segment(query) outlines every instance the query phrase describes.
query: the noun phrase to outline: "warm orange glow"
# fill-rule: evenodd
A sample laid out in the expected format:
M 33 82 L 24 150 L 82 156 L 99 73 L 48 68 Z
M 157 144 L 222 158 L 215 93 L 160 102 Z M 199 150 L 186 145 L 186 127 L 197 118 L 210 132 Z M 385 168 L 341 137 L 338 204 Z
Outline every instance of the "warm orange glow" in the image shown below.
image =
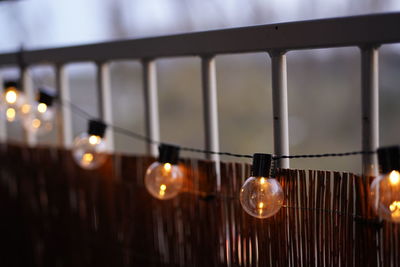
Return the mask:
M 266 179 L 263 177 L 261 177 L 260 180 L 260 184 L 265 184 L 266 183 Z
M 8 121 L 10 122 L 14 121 L 16 116 L 16 112 L 14 108 L 8 108 L 6 112 L 6 116 Z
M 394 219 L 400 219 L 400 201 L 394 201 L 389 207 L 389 208 L 391 212 L 391 217 Z
M 32 127 L 36 129 L 38 129 L 41 125 L 41 121 L 39 119 L 36 119 L 32 120 Z
M 391 184 L 392 185 L 396 185 L 400 183 L 400 174 L 399 172 L 394 170 L 395 171 L 392 171 L 389 175 L 389 180 Z
M 32 107 L 28 104 L 24 104 L 21 108 L 22 113 L 24 114 L 28 114 L 30 112 L 31 108 Z
M 5 95 L 6 102 L 10 104 L 15 104 L 17 100 L 17 92 L 13 89 L 11 89 L 7 91 Z
M 101 137 L 95 135 L 91 135 L 89 138 L 89 143 L 92 145 L 96 145 L 100 143 L 101 141 Z
M 47 105 L 43 103 L 40 103 L 37 108 L 40 113 L 45 113 L 47 109 Z
M 94 157 L 92 153 L 85 153 L 82 158 L 82 162 L 84 165 L 88 165 L 93 161 Z
M 263 202 L 259 202 L 258 207 L 260 209 L 262 209 L 264 207 L 264 203 Z
M 166 185 L 165 184 L 161 184 L 160 187 L 159 194 L 161 197 L 165 195 Z

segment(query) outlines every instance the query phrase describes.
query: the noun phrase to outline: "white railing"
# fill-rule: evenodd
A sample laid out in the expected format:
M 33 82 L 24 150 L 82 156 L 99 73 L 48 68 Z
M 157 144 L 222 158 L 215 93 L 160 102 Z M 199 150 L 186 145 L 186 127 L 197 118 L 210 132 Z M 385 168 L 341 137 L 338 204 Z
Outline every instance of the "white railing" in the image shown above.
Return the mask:
M 378 50 L 380 45 L 400 42 L 400 13 L 371 15 L 307 21 L 258 26 L 174 35 L 151 38 L 128 40 L 58 48 L 24 51 L 22 56 L 26 65 L 21 71 L 23 87 L 29 98 L 33 98 L 32 82 L 28 74 L 29 66 L 41 64 L 55 64 L 57 85 L 63 104 L 61 108 L 62 122 L 58 127 L 60 144 L 70 148 L 72 141 L 71 115 L 68 106 L 70 94 L 68 80 L 65 66 L 70 63 L 88 61 L 97 63 L 98 90 L 100 117 L 112 124 L 112 113 L 109 62 L 123 59 L 142 60 L 143 78 L 145 101 L 146 133 L 151 139 L 160 140 L 158 111 L 156 59 L 170 57 L 197 56 L 201 57 L 204 113 L 205 149 L 219 152 L 218 117 L 216 76 L 214 56 L 222 54 L 228 54 L 264 51 L 270 55 L 272 64 L 273 111 L 275 155 L 289 155 L 286 54 L 290 50 L 355 46 L 360 47 L 362 62 L 361 78 L 362 84 L 362 151 L 375 151 L 379 146 L 378 67 Z M 0 67 L 20 64 L 20 52 L 0 54 Z M 376 165 L 376 154 L 363 154 L 363 172 L 368 175 Z M 113 150 L 113 134 L 110 128 L 108 134 L 108 149 Z M 36 144 L 35 136 L 27 133 L 26 141 L 31 145 Z M 280 167 L 289 168 L 289 159 L 280 159 L 278 163 Z M 2 140 L 6 140 L 5 124 L 2 120 L 0 133 Z M 147 148 L 149 154 L 156 155 L 155 145 L 149 144 Z M 219 160 L 214 154 L 210 159 Z

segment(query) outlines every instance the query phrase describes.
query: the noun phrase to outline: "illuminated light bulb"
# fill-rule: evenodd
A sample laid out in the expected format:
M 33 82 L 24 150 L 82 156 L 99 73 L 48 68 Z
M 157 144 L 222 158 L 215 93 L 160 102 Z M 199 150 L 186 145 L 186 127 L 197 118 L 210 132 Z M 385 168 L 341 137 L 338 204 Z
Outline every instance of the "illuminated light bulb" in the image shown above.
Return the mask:
M 75 162 L 80 166 L 85 169 L 91 170 L 97 168 L 103 164 L 106 160 L 108 156 L 104 153 L 106 150 L 106 146 L 104 138 L 106 126 L 103 122 L 95 120 L 89 120 L 88 131 L 82 134 L 75 138 L 72 151 Z
M 182 169 L 178 164 L 179 156 L 179 147 L 164 144 L 159 146 L 159 156 L 158 161 L 150 165 L 146 172 L 145 179 L 145 185 L 148 192 L 154 197 L 161 200 L 171 199 L 179 194 L 183 184 L 184 179 L 184 175 Z
M 379 164 L 381 168 L 381 175 L 375 178 L 371 184 L 370 191 L 370 202 L 374 210 L 378 216 L 385 220 L 393 222 L 400 223 L 400 149 L 397 145 L 392 147 L 387 147 L 378 149 L 378 154 Z
M 9 89 L 5 94 L 5 99 L 8 104 L 15 104 L 17 100 L 17 93 L 15 89 Z
M 282 188 L 279 182 L 275 179 L 270 177 L 270 172 L 272 159 L 272 155 L 266 154 L 260 154 L 258 153 L 253 156 L 252 176 L 245 181 L 240 192 L 240 202 L 244 210 L 251 216 L 262 219 L 270 217 L 274 215 L 279 211 L 283 204 L 284 196 Z
M 6 112 L 6 115 L 7 121 L 12 122 L 15 120 L 16 116 L 16 112 L 14 108 L 8 108 Z
M 23 93 L 18 90 L 18 87 L 16 82 L 12 81 L 9 81 L 4 83 L 4 92 L 1 98 L 0 107 L 1 113 L 3 117 L 4 115 L 8 122 L 13 122 L 19 120 L 20 116 L 20 108 L 26 103 L 26 99 Z
M 54 96 L 49 93 L 44 89 L 40 89 L 38 100 L 38 102 L 32 105 L 24 104 L 21 108 L 21 112 L 23 120 L 23 125 L 26 130 L 32 133 L 39 135 L 43 135 L 51 131 L 53 127 L 55 112 L 53 108 L 53 104 Z

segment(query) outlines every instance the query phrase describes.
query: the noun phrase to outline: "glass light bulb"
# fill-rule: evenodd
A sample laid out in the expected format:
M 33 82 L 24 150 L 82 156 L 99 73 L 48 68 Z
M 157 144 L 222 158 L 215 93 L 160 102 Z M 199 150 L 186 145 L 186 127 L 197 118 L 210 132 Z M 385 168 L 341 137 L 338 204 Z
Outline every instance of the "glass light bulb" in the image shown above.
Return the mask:
M 400 223 L 400 174 L 398 170 L 394 170 L 389 173 L 379 176 L 373 180 L 370 189 L 370 201 L 373 208 L 377 214 L 379 216 L 385 220 L 393 222 Z
M 82 133 L 82 134 L 75 138 L 72 150 L 74 161 L 80 166 L 85 169 L 90 169 L 88 170 L 94 169 L 98 167 L 104 163 L 107 157 L 105 153 L 106 146 L 103 138 L 94 135 L 90 135 L 86 133 Z M 92 141 L 96 138 L 96 142 Z
M 172 198 L 179 194 L 183 184 L 183 173 L 179 165 L 174 165 L 167 163 L 154 162 L 146 171 L 145 180 L 145 184 L 146 188 L 151 195 L 156 198 L 163 200 Z
M 277 213 L 283 205 L 284 196 L 281 185 L 276 179 L 264 177 L 249 177 L 245 182 L 242 187 L 240 193 L 240 201 L 243 208 L 248 214 L 254 217 L 262 219 L 270 217 Z
M 2 116 L 9 122 L 11 122 L 18 121 L 20 117 L 21 113 L 21 107 L 26 104 L 26 99 L 23 93 L 18 91 L 17 89 L 13 87 L 8 87 L 4 93 L 1 98 L 0 108 Z
M 34 133 L 38 135 L 42 135 L 50 132 L 53 128 L 54 114 L 54 110 L 50 107 L 43 103 L 36 103 L 32 105 L 24 104 L 21 108 L 21 112 L 23 121 L 23 125 L 26 130 L 30 132 Z

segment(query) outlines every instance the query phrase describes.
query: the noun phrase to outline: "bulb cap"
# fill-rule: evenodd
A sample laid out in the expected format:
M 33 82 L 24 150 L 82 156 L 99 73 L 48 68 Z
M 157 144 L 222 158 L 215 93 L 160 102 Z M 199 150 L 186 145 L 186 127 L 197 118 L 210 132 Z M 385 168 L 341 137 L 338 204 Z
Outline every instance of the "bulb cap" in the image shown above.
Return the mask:
M 253 156 L 252 173 L 253 177 L 270 177 L 271 166 L 272 160 L 272 155 L 270 154 L 255 153 Z
M 43 88 L 39 88 L 38 102 L 46 104 L 47 106 L 51 106 L 53 103 L 55 96 L 49 92 L 45 89 Z
M 8 88 L 13 87 L 17 89 L 18 90 L 20 90 L 18 82 L 13 80 L 7 80 L 9 81 L 4 81 L 3 86 L 6 91 Z
M 88 127 L 88 133 L 89 135 L 93 135 L 98 136 L 102 138 L 104 137 L 107 126 L 106 124 L 101 121 L 97 120 L 89 120 Z
M 177 146 L 165 144 L 161 144 L 159 147 L 159 155 L 158 162 L 163 163 L 169 163 L 173 165 L 177 164 L 179 159 L 179 156 L 180 148 Z
M 393 170 L 400 170 L 400 146 L 390 146 L 388 147 L 382 147 L 378 149 L 378 160 L 381 172 L 381 173 L 385 174 L 390 172 Z

